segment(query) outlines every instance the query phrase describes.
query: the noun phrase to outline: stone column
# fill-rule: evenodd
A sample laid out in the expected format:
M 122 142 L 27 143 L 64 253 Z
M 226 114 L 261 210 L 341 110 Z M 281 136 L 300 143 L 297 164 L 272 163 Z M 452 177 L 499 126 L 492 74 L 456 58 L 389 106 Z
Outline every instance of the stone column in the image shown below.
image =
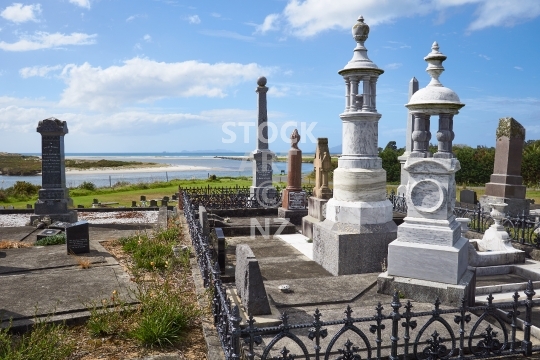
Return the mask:
M 288 153 L 288 172 L 287 177 L 288 181 L 286 189 L 284 189 L 282 196 L 282 206 L 278 210 L 278 217 L 289 219 L 290 222 L 296 225 L 302 225 L 302 217 L 306 216 L 308 212 L 306 206 L 306 193 L 302 188 L 301 184 L 302 178 L 301 167 L 302 169 L 302 152 L 298 147 L 299 140 L 301 139 L 296 128 L 291 135 L 291 148 Z
M 529 213 L 530 201 L 525 199 L 526 191 L 526 187 L 522 185 L 521 166 L 525 135 L 525 129 L 521 124 L 511 117 L 501 118 L 496 133 L 496 150 L 495 155 L 494 170 L 489 183 L 486 184 L 486 193 L 479 199 L 484 211 L 491 211 L 489 203 L 507 203 L 506 213 L 510 215 L 521 215 L 524 210 L 527 215 Z
M 351 30 L 357 44 L 354 50 L 353 57 L 339 73 L 345 78 L 351 79 L 351 108 L 340 115 L 342 122 L 342 155 L 338 161 L 338 168 L 334 171 L 333 188 L 333 196 L 326 205 L 325 221 L 313 224 L 313 259 L 334 275 L 365 273 L 381 271 L 386 258 L 388 244 L 395 239 L 397 227 L 392 218 L 392 205 L 386 198 L 386 173 L 382 167 L 382 161 L 378 156 L 378 122 L 382 115 L 375 111 L 375 79 L 384 72 L 368 58 L 364 44 L 368 37 L 369 27 L 361 16 Z M 357 95 L 358 79 L 363 82 L 363 93 L 361 97 Z M 358 102 L 352 107 L 354 98 Z
M 45 216 L 49 216 L 52 221 L 77 222 L 77 213 L 74 211 L 69 211 L 68 208 L 73 206 L 73 202 L 69 195 L 69 191 L 66 187 L 65 178 L 65 167 L 64 136 L 68 133 L 67 122 L 54 118 L 50 118 L 39 122 L 37 130 L 42 136 L 42 188 L 39 190 L 37 202 L 35 204 L 35 215 L 31 217 L 31 223 L 35 220 L 39 220 Z
M 406 192 L 406 187 L 408 180 L 408 173 L 404 171 L 404 167 L 405 163 L 409 156 L 412 151 L 412 134 L 414 127 L 414 116 L 408 110 L 407 115 L 407 121 L 406 136 L 405 151 L 403 155 L 398 158 L 401 167 L 400 180 L 400 185 L 397 190 L 397 194 L 400 196 L 405 196 Z M 409 83 L 408 102 L 414 94 L 419 88 L 419 84 L 417 79 L 414 76 Z
M 260 77 L 257 82 L 258 86 L 256 92 L 258 95 L 258 111 L 257 134 L 257 149 L 252 154 L 253 158 L 252 162 L 253 176 L 252 185 L 250 188 L 251 196 L 262 206 L 272 206 L 276 205 L 275 196 L 276 198 L 276 192 L 272 185 L 272 177 L 273 173 L 272 164 L 274 153 L 269 150 L 268 135 L 267 101 L 266 96 L 268 89 L 266 86 L 267 81 L 265 77 Z

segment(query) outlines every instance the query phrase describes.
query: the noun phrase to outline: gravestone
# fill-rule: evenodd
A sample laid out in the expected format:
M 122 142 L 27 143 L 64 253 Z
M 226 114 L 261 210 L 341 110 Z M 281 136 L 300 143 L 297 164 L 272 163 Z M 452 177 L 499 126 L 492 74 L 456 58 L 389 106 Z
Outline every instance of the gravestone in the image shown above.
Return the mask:
M 331 157 L 328 144 L 328 138 L 318 138 L 314 161 L 315 178 L 315 186 L 313 190 L 313 196 L 308 198 L 308 215 L 302 219 L 302 234 L 310 239 L 313 239 L 313 224 L 321 222 L 325 220 L 326 210 L 326 205 L 328 201 L 332 196 L 332 192 L 329 186 L 329 177 L 332 166 L 331 165 Z
M 50 229 L 47 229 L 43 230 L 36 235 L 36 241 L 38 241 L 44 238 L 57 235 L 61 233 L 61 230 L 48 228 Z
M 470 204 L 475 204 L 478 202 L 477 197 L 477 195 L 475 191 L 467 189 L 465 189 L 460 191 L 460 201 L 461 203 Z
M 207 211 L 203 205 L 199 206 L 199 221 L 201 226 L 202 232 L 203 235 L 207 237 L 210 235 L 210 229 Z
M 26 208 L 28 209 L 32 209 L 33 208 L 32 204 L 26 204 Z
M 453 125 L 453 118 L 464 105 L 454 91 L 443 86 L 438 79 L 444 68 L 441 64 L 447 57 L 439 51 L 439 45 L 435 42 L 432 46 L 432 51 L 424 59 L 429 64 L 426 70 L 432 78 L 428 86 L 417 91 L 406 106 L 414 117 L 413 147 L 403 169 L 408 173 L 407 194 L 407 215 L 398 229 L 397 239 L 388 245 L 388 257 L 387 272 L 380 274 L 378 280 L 379 293 L 392 294 L 397 290 L 403 292 L 405 297 L 419 301 L 431 301 L 437 297 L 444 303 L 459 304 L 462 298 L 470 295 L 470 288 L 474 289 L 474 272 L 468 268 L 468 239 L 462 237 L 461 226 L 454 214 L 456 188 L 455 174 L 460 168 L 460 162 L 452 155 Z M 437 153 L 431 155 L 429 150 L 430 130 L 430 117 L 439 116 L 437 135 L 438 145 Z
M 271 206 L 275 205 L 276 190 L 272 184 L 272 178 L 273 172 L 272 165 L 272 161 L 275 155 L 269 150 L 268 129 L 267 106 L 267 99 L 266 95 L 268 91 L 268 87 L 266 87 L 267 79 L 261 76 L 257 81 L 258 86 L 256 92 L 258 95 L 258 115 L 257 138 L 257 149 L 252 152 L 252 166 L 253 176 L 252 185 L 250 188 L 250 194 L 256 201 L 265 206 Z
M 155 200 L 150 200 L 150 205 L 148 206 L 153 207 L 157 207 L 158 205 L 157 206 L 157 201 Z
M 70 223 L 66 222 L 57 221 L 53 223 L 47 228 L 52 229 L 56 229 L 64 231 L 66 227 L 70 225 Z
M 214 259 L 218 264 L 220 269 L 221 274 L 225 274 L 226 251 L 225 253 L 226 243 L 226 239 L 223 232 L 222 228 L 213 228 L 211 235 L 211 243 L 213 251 Z
M 137 201 L 132 201 L 132 205 L 130 206 L 134 207 L 137 207 Z
M 521 124 L 511 117 L 506 118 L 501 118 L 496 132 L 496 146 L 494 168 L 493 173 L 490 178 L 490 182 L 486 184 L 485 190 L 485 194 L 480 198 L 480 202 L 484 211 L 489 212 L 491 208 L 489 204 L 494 203 L 504 203 L 508 204 L 506 214 L 514 216 L 520 215 L 524 212 L 528 216 L 531 201 L 525 198 L 526 191 L 521 174 L 521 166 L 525 135 L 525 129 Z
M 392 205 L 386 198 L 386 172 L 382 167 L 382 161 L 378 154 L 378 123 L 381 116 L 376 107 L 376 88 L 378 77 L 385 72 L 369 59 L 364 44 L 368 37 L 369 27 L 361 16 L 352 28 L 353 36 L 356 43 L 352 58 L 339 73 L 343 78 L 346 87 L 345 110 L 339 115 L 342 122 L 342 155 L 338 161 L 338 168 L 334 170 L 333 185 L 333 196 L 326 205 L 325 221 L 313 224 L 313 259 L 333 275 L 341 275 L 380 272 L 387 255 L 388 244 L 396 238 L 397 227 L 393 220 Z
M 235 281 L 237 292 L 247 313 L 254 316 L 271 314 L 270 306 L 260 270 L 259 264 L 248 244 L 241 244 L 236 247 L 236 258 Z
M 69 195 L 69 191 L 66 186 L 65 179 L 65 168 L 64 137 L 68 132 L 67 123 L 54 118 L 50 118 L 39 122 L 37 130 L 41 135 L 42 139 L 42 187 L 38 193 L 38 199 L 35 204 L 34 215 L 30 218 L 31 223 L 37 220 L 41 220 L 44 216 L 48 216 L 52 221 L 56 220 L 72 222 L 77 221 L 77 212 L 67 209 L 73 206 L 73 202 Z
M 412 144 L 413 142 L 412 137 L 414 126 L 414 117 L 409 110 L 407 113 L 407 119 L 406 142 L 405 151 L 398 159 L 400 163 L 401 168 L 400 177 L 400 184 L 397 190 L 398 196 L 406 196 L 407 191 L 408 173 L 404 169 L 405 164 L 409 156 L 412 151 Z M 409 101 L 414 94 L 419 88 L 419 81 L 414 77 L 410 80 L 409 85 L 408 99 Z
M 306 202 L 306 194 L 301 185 L 302 177 L 301 169 L 302 165 L 302 152 L 298 147 L 298 143 L 301 139 L 296 128 L 291 135 L 291 148 L 288 153 L 288 162 L 287 187 L 283 190 L 282 199 L 282 206 L 278 208 L 278 217 L 288 219 L 292 224 L 301 225 L 303 217 L 307 215 Z
M 89 225 L 87 221 L 77 221 L 79 222 L 72 223 L 66 226 L 65 231 L 66 235 L 67 253 L 70 254 L 77 254 L 88 253 L 90 252 L 89 241 Z
M 167 207 L 168 205 L 168 200 L 166 200 L 162 199 L 161 202 L 161 206 Z

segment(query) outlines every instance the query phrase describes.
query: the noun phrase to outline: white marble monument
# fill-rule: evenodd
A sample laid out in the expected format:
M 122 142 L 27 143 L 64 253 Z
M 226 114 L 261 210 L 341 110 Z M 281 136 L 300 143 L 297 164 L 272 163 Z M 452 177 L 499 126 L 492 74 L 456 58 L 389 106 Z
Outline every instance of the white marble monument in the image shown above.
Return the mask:
M 338 167 L 334 172 L 333 187 L 333 196 L 326 205 L 326 220 L 313 225 L 314 260 L 334 275 L 380 272 L 386 260 L 388 244 L 396 238 L 397 226 L 393 221 L 392 205 L 386 198 L 386 173 L 382 166 L 382 161 L 378 156 L 378 122 L 381 116 L 376 109 L 376 87 L 378 78 L 384 71 L 369 59 L 364 44 L 368 37 L 369 27 L 361 16 L 351 30 L 357 43 L 353 57 L 339 73 L 345 79 L 345 110 L 340 116 L 342 123 L 342 154 L 338 162 Z
M 407 188 L 408 177 L 408 173 L 404 169 L 405 164 L 409 156 L 412 151 L 412 134 L 414 126 L 414 117 L 410 111 L 408 111 L 407 116 L 406 141 L 405 151 L 398 159 L 400 163 L 401 168 L 400 179 L 400 185 L 397 189 L 397 196 L 406 196 Z M 408 102 L 414 94 L 419 88 L 419 81 L 414 77 L 410 80 L 409 85 Z
M 413 147 L 403 169 L 408 173 L 407 191 L 406 195 L 408 209 L 403 224 L 399 226 L 397 239 L 390 244 L 388 250 L 388 271 L 379 276 L 379 291 L 391 295 L 396 289 L 404 292 L 405 297 L 421 301 L 433 301 L 437 295 L 444 302 L 457 302 L 471 290 L 470 282 L 474 282 L 474 273 L 468 267 L 468 239 L 462 237 L 460 224 L 453 213 L 456 194 L 455 174 L 460 168 L 459 162 L 452 153 L 453 129 L 453 118 L 464 105 L 455 92 L 441 84 L 438 79 L 444 68 L 441 63 L 447 58 L 439 50 L 438 44 L 434 42 L 431 53 L 424 59 L 428 62 L 427 71 L 432 78 L 429 84 L 415 93 L 406 106 L 414 117 L 414 127 L 412 135 Z M 430 130 L 430 117 L 435 115 L 439 116 L 439 125 L 437 133 L 438 151 L 431 156 L 429 152 Z

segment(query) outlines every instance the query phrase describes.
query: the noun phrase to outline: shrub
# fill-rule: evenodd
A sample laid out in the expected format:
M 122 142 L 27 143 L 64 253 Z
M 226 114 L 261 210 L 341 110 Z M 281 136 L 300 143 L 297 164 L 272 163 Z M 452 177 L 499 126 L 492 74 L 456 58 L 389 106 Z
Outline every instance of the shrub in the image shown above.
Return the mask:
M 39 185 L 35 185 L 25 181 L 17 181 L 12 187 L 6 189 L 8 193 L 17 198 L 26 198 L 37 195 L 40 188 L 41 188 Z
M 94 191 L 96 190 L 96 186 L 94 183 L 87 181 L 85 181 L 79 185 L 78 188 L 81 189 L 85 190 Z
M 65 234 L 61 233 L 56 235 L 46 237 L 36 241 L 35 245 L 38 246 L 42 246 L 55 245 L 64 244 L 66 243 L 66 239 Z
M 8 197 L 5 191 L 4 190 L 0 190 L 0 202 L 7 202 L 8 198 Z

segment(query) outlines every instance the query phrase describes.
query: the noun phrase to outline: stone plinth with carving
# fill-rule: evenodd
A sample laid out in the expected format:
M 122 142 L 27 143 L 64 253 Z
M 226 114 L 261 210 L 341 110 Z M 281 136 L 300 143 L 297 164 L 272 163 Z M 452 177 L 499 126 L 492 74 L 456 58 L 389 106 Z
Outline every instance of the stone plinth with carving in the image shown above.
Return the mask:
M 405 152 L 398 159 L 400 163 L 401 168 L 400 179 L 400 185 L 397 189 L 397 194 L 400 196 L 405 196 L 407 192 L 408 173 L 404 169 L 405 163 L 409 156 L 412 151 L 412 134 L 414 127 L 414 116 L 408 111 L 407 118 L 406 139 L 406 143 Z M 414 94 L 419 88 L 419 81 L 414 77 L 410 80 L 409 85 L 408 99 L 409 101 Z
M 68 133 L 67 122 L 53 118 L 49 118 L 39 122 L 37 130 L 42 136 L 42 187 L 39 191 L 38 195 L 38 199 L 35 205 L 35 215 L 31 216 L 31 222 L 33 222 L 47 216 L 53 221 L 72 222 L 77 222 L 77 212 L 67 209 L 74 204 L 72 200 L 69 196 L 69 191 L 66 187 L 65 178 L 65 169 L 64 136 Z
M 342 123 L 342 155 L 338 161 L 338 168 L 334 170 L 333 187 L 333 196 L 326 205 L 326 220 L 313 226 L 313 248 L 314 260 L 334 275 L 338 275 L 377 272 L 382 270 L 387 254 L 387 245 L 396 238 L 396 225 L 392 219 L 392 205 L 386 198 L 386 173 L 382 166 L 382 161 L 378 156 L 378 122 L 381 117 L 376 108 L 376 87 L 378 78 L 384 71 L 369 59 L 364 44 L 368 37 L 369 27 L 361 16 L 351 30 L 357 44 L 352 58 L 339 73 L 345 80 L 345 110 L 340 116 Z
M 529 214 L 530 201 L 525 199 L 526 191 L 521 174 L 521 166 L 525 135 L 525 129 L 521 124 L 511 117 L 501 118 L 496 133 L 496 150 L 495 155 L 494 170 L 489 183 L 486 184 L 486 188 L 485 195 L 480 198 L 480 202 L 485 212 L 490 212 L 490 204 L 495 203 L 504 203 L 508 204 L 506 211 L 507 214 L 516 215 L 520 215 L 524 212 Z
M 252 185 L 250 188 L 251 196 L 257 201 L 264 206 L 272 206 L 276 205 L 275 196 L 276 198 L 276 191 L 272 184 L 272 177 L 273 173 L 272 162 L 275 156 L 273 152 L 269 150 L 268 129 L 267 106 L 267 97 L 268 87 L 266 87 L 267 79 L 261 76 L 257 81 L 258 107 L 257 145 L 257 149 L 252 152 L 252 164 L 253 176 Z
M 306 207 L 306 193 L 302 188 L 302 175 L 301 171 L 302 167 L 302 151 L 297 147 L 300 140 L 300 136 L 296 128 L 291 135 L 291 148 L 288 153 L 288 171 L 287 178 L 288 180 L 286 189 L 283 190 L 282 199 L 282 206 L 278 210 L 278 217 L 287 219 L 292 223 L 296 225 L 301 225 L 302 221 L 302 217 L 306 216 L 308 211 Z
M 459 161 L 452 155 L 453 127 L 453 118 L 463 106 L 456 93 L 442 85 L 438 79 L 443 70 L 442 62 L 447 58 L 439 50 L 438 44 L 434 42 L 431 53 L 424 59 L 428 62 L 427 71 L 432 78 L 428 86 L 417 91 L 406 106 L 414 117 L 413 147 L 403 169 L 408 173 L 407 193 L 407 215 L 398 229 L 398 237 L 388 246 L 388 271 L 380 275 L 378 280 L 379 292 L 390 294 L 397 290 L 402 291 L 407 297 L 421 302 L 438 296 L 443 302 L 458 303 L 464 296 L 470 299 L 474 286 L 474 272 L 468 269 L 468 240 L 461 235 L 461 226 L 454 214 L 456 191 L 455 174 L 460 168 Z M 438 115 L 438 128 L 436 136 L 438 141 L 438 151 L 431 156 L 429 152 L 430 130 L 430 117 Z
M 313 196 L 308 198 L 308 215 L 302 219 L 302 234 L 310 239 L 313 239 L 313 224 L 321 222 L 325 220 L 326 212 L 326 205 L 328 201 L 332 196 L 332 192 L 329 186 L 329 177 L 332 166 L 328 143 L 328 138 L 318 138 L 316 151 L 314 160 L 315 182 L 315 186 L 313 190 Z

